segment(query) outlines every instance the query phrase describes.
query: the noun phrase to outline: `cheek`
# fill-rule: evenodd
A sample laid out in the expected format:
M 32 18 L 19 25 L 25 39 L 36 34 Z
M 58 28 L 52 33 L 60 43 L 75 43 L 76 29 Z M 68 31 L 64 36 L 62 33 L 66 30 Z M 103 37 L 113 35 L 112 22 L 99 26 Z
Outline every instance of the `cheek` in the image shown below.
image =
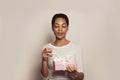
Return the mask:
M 53 30 L 56 32 L 59 30 L 57 28 Z
M 59 31 L 57 29 L 53 29 L 53 32 L 56 33 Z
M 69 29 L 66 29 L 62 30 L 66 33 L 68 30 Z

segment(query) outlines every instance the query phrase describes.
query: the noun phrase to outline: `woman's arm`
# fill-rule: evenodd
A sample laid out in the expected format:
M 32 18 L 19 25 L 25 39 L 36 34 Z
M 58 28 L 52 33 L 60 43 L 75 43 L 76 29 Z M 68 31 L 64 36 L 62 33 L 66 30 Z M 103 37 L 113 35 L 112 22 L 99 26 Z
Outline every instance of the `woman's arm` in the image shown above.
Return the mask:
M 43 58 L 42 63 L 42 67 L 41 72 L 43 76 L 43 77 L 47 77 L 48 75 L 48 61 Z
M 42 62 L 41 75 L 42 73 L 43 77 L 47 77 L 48 75 L 48 58 L 51 56 L 48 54 L 52 52 L 53 51 L 49 48 L 45 48 L 42 53 Z
M 84 78 L 84 73 L 82 72 L 78 72 L 76 71 L 72 73 L 72 74 L 75 79 L 76 80 L 83 80 Z
M 83 72 L 79 72 L 77 71 L 75 66 L 70 67 L 72 66 L 68 66 L 67 69 L 71 77 L 75 80 L 83 80 L 84 78 L 84 73 Z

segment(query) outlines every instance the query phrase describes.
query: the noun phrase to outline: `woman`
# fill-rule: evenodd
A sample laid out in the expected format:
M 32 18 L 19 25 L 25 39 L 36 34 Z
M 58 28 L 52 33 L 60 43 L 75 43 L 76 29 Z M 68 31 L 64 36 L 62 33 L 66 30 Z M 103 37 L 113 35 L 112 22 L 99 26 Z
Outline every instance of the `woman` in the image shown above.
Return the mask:
M 80 46 L 77 44 L 73 42 L 66 39 L 66 34 L 68 30 L 69 26 L 69 21 L 68 17 L 64 14 L 60 13 L 61 14 L 55 14 L 52 19 L 52 30 L 54 33 L 55 37 L 55 41 L 44 46 L 42 54 L 42 62 L 41 75 L 43 78 L 43 80 L 83 80 L 84 76 L 83 70 L 82 70 L 81 53 Z

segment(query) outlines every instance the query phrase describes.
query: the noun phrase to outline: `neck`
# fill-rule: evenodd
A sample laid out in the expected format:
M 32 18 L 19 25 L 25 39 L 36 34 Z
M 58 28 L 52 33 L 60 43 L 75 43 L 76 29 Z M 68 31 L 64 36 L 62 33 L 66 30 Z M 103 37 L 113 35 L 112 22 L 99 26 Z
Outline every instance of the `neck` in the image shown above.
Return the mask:
M 53 41 L 53 45 L 58 46 L 63 46 L 69 43 L 71 41 L 68 41 L 68 40 L 64 38 L 65 39 L 58 40 L 60 39 L 56 39 L 54 43 Z

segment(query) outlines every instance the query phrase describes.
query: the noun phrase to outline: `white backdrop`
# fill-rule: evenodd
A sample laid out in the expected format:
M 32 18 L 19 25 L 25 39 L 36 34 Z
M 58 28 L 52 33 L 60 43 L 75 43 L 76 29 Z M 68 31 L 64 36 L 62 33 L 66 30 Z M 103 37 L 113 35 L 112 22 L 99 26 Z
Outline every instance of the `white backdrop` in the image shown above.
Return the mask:
M 40 68 L 40 58 L 41 50 L 43 45 L 50 42 L 54 40 L 54 37 L 51 28 L 51 19 L 54 14 L 59 12 L 67 14 L 69 16 L 70 22 L 69 31 L 67 36 L 70 40 L 78 42 L 81 46 L 82 47 L 83 59 L 83 63 L 85 75 L 85 79 L 83 80 L 119 80 L 119 74 L 120 68 L 119 70 L 120 65 L 119 61 L 120 51 L 119 52 L 120 46 L 120 4 L 119 6 L 120 2 L 119 0 L 58 0 L 24 0 L 4 0 L 0 1 L 0 76 L 0 80 L 39 80 Z

